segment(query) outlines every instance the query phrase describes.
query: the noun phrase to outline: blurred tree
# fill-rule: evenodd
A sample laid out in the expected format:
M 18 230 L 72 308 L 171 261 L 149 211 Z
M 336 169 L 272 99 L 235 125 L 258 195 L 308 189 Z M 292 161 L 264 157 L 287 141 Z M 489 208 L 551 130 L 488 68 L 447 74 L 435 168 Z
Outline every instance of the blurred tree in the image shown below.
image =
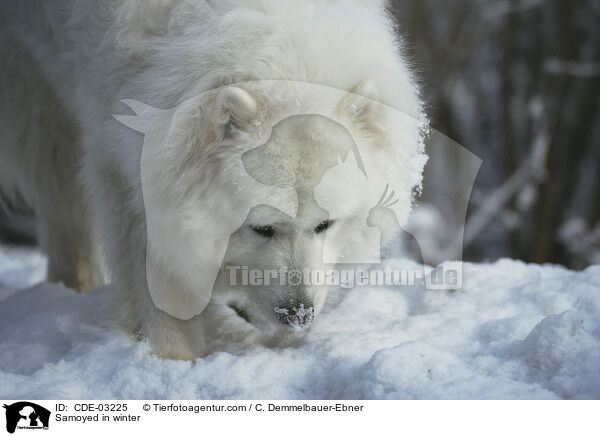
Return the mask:
M 561 263 L 576 269 L 600 261 L 600 37 L 600 0 L 393 0 L 391 6 L 398 20 L 408 53 L 419 71 L 433 127 L 469 149 L 484 160 L 473 194 L 465 234 L 466 244 L 465 259 L 482 260 L 508 256 L 528 261 Z M 469 232 L 472 217 L 477 217 L 474 231 Z

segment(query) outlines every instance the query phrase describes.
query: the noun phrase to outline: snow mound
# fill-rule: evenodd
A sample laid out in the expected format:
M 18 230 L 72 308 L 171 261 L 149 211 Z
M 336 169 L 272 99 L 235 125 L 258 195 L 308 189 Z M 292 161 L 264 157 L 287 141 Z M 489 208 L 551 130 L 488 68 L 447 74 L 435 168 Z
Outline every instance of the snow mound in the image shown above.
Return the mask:
M 576 273 L 557 266 L 528 265 L 514 260 L 501 260 L 493 264 L 465 264 L 463 289 L 452 292 L 408 288 L 371 287 L 333 292 L 325 312 L 316 317 L 308 334 L 293 347 L 282 349 L 255 348 L 240 355 L 217 353 L 194 362 L 162 360 L 151 354 L 148 343 L 134 341 L 122 332 L 101 328 L 96 313 L 112 296 L 108 286 L 82 296 L 54 283 L 29 287 L 43 276 L 45 261 L 40 253 L 0 249 L 0 398 L 55 399 L 150 399 L 469 399 L 490 398 L 507 399 L 600 398 L 600 265 Z M 399 260 L 390 260 L 387 265 L 399 264 Z

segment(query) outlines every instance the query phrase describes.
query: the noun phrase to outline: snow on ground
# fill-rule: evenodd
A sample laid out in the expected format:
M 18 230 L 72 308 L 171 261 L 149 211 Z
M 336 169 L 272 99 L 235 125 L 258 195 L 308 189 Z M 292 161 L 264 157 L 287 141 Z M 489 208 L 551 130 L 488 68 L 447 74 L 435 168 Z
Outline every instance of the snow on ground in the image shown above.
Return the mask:
M 45 258 L 35 251 L 0 249 L 0 398 L 55 399 L 197 399 L 475 399 L 490 398 L 509 399 L 600 398 L 600 265 L 575 273 L 558 266 L 527 265 L 510 259 L 490 264 L 465 264 L 463 289 L 454 292 L 378 287 L 339 291 L 338 302 L 317 318 L 309 334 L 296 347 L 284 349 L 257 348 L 240 355 L 218 353 L 194 362 L 162 360 L 151 354 L 147 342 L 136 343 L 122 332 L 102 329 L 95 324 L 94 315 L 111 295 L 108 288 L 99 289 L 88 295 L 79 295 L 57 284 L 32 285 L 43 277 Z

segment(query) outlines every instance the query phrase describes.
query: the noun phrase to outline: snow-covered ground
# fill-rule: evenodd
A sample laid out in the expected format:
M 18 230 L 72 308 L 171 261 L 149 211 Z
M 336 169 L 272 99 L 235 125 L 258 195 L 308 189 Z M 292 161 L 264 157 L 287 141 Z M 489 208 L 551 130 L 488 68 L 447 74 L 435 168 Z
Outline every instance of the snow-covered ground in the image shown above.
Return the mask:
M 508 259 L 491 264 L 465 264 L 463 289 L 455 292 L 417 290 L 410 288 L 359 288 L 331 296 L 338 302 L 318 318 L 307 336 L 294 348 L 278 349 L 257 348 L 240 355 L 218 353 L 194 362 L 162 360 L 152 355 L 147 343 L 136 343 L 123 333 L 98 327 L 94 315 L 111 294 L 109 288 L 99 289 L 88 295 L 79 295 L 56 284 L 33 285 L 43 277 L 45 258 L 35 251 L 0 248 L 0 398 L 55 399 L 111 398 L 200 399 L 390 399 L 495 398 L 505 399 L 600 398 L 600 265 L 574 273 L 561 267 L 530 265 Z

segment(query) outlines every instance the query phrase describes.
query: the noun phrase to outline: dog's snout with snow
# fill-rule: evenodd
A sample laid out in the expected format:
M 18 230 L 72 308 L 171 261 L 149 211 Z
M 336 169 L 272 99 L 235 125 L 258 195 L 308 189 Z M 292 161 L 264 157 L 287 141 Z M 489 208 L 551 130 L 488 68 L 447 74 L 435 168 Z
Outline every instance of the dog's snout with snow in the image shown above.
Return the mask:
M 290 297 L 287 301 L 283 301 L 278 305 L 274 307 L 274 311 L 279 322 L 294 331 L 303 331 L 311 326 L 314 316 L 314 311 L 313 302 L 303 289 L 296 290 L 296 294 Z

